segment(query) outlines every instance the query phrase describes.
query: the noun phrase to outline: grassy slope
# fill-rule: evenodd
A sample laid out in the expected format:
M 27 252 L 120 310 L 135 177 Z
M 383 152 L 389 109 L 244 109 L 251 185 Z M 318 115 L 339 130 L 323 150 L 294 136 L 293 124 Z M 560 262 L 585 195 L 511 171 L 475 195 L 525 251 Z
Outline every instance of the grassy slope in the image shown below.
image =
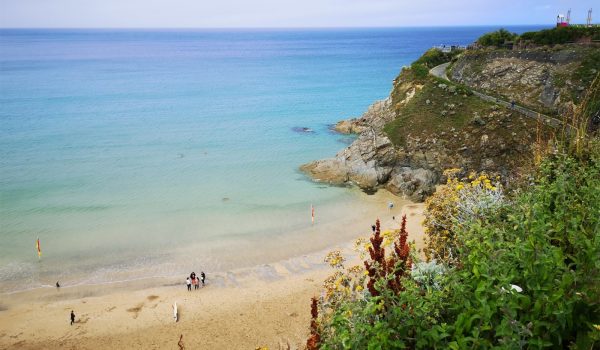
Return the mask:
M 600 49 L 580 48 L 578 50 L 582 59 L 574 65 L 573 69 L 566 71 L 564 75 L 556 78 L 555 83 L 560 84 L 565 84 L 566 80 L 570 80 L 574 85 L 588 87 L 597 74 L 600 70 Z M 573 95 L 572 96 L 578 103 L 577 98 L 579 98 L 581 94 L 576 91 L 571 91 Z M 561 82 L 560 77 L 565 80 Z
M 450 85 L 449 83 L 433 77 L 429 77 L 415 81 L 424 86 L 405 106 L 397 107 L 395 111 L 397 118 L 385 127 L 386 132 L 394 144 L 401 146 L 405 141 L 409 133 L 413 135 L 420 134 L 425 135 L 450 131 L 452 127 L 459 129 L 467 127 L 475 112 L 484 115 L 492 111 L 493 105 L 476 97 L 466 88 L 457 85 L 456 94 L 437 87 L 441 84 Z M 391 93 L 394 106 L 405 97 L 400 92 L 395 90 Z M 412 79 L 410 71 L 404 71 L 405 78 Z M 443 110 L 447 111 L 446 117 L 441 115 Z M 451 108 L 452 103 L 455 107 Z
M 402 147 L 408 135 L 426 137 L 434 134 L 449 133 L 453 127 L 457 130 L 478 133 L 478 131 L 487 131 L 499 136 L 507 137 L 514 132 L 518 133 L 524 131 L 528 133 L 537 128 L 537 122 L 522 116 L 498 105 L 482 100 L 471 93 L 469 89 L 463 86 L 447 82 L 430 76 L 423 79 L 417 79 L 408 69 L 401 73 L 400 79 L 404 82 L 410 81 L 423 86 L 406 105 L 399 106 L 398 102 L 404 99 L 404 91 L 400 88 L 392 90 L 392 99 L 397 119 L 385 126 L 385 131 L 395 145 Z M 501 112 L 512 115 L 499 121 L 506 127 L 497 127 L 498 120 L 490 120 L 489 116 L 495 112 Z M 456 86 L 456 93 L 440 88 L 439 84 L 452 85 Z M 512 131 L 511 124 L 520 123 L 526 130 L 520 127 Z M 475 114 L 479 115 L 480 119 L 486 122 L 484 126 L 478 124 Z M 442 111 L 447 111 L 446 115 L 442 116 Z M 453 109 L 450 105 L 454 105 Z
M 480 99 L 471 93 L 468 88 L 450 83 L 431 76 L 417 77 L 413 69 L 405 69 L 396 80 L 395 86 L 392 92 L 392 100 L 396 115 L 396 119 L 387 125 L 384 130 L 394 145 L 399 148 L 432 147 L 432 142 L 445 148 L 450 156 L 459 155 L 469 159 L 469 170 L 480 170 L 487 159 L 492 159 L 500 168 L 515 171 L 530 163 L 533 155 L 531 148 L 539 132 L 545 139 L 552 131 L 534 120 L 495 104 Z M 406 98 L 406 94 L 413 86 L 422 86 L 408 103 L 400 103 Z M 448 88 L 441 88 L 439 84 L 454 85 L 456 92 Z M 489 140 L 483 144 L 482 138 Z M 441 111 L 446 111 L 444 116 Z

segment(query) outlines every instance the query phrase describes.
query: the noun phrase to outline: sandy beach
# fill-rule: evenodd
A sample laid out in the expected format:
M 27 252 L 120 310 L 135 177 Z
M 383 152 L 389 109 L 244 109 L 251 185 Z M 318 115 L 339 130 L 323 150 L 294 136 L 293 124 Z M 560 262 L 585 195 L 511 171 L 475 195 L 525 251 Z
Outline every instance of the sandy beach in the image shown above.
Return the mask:
M 340 249 L 350 262 L 360 263 L 352 249 L 353 241 L 344 240 L 323 250 L 257 266 L 207 275 L 207 285 L 199 290 L 187 291 L 184 284 L 184 276 L 178 279 L 154 279 L 123 283 L 55 288 L 43 288 L 30 291 L 2 295 L 0 301 L 0 349 L 179 349 L 178 342 L 181 336 L 185 349 L 254 349 L 258 347 L 279 348 L 302 348 L 307 337 L 310 314 L 310 298 L 320 293 L 322 281 L 333 271 L 321 261 L 330 249 Z M 409 240 L 416 242 L 417 248 L 421 248 L 423 243 L 422 216 L 423 204 L 408 204 L 389 210 L 384 209 L 378 214 L 370 212 L 359 220 L 365 224 L 362 237 L 368 237 L 368 224 L 379 216 L 382 222 L 382 229 L 398 228 L 401 216 L 404 212 L 408 219 Z M 172 306 L 175 301 L 178 305 L 180 318 L 177 323 L 173 318 Z M 378 198 L 383 209 L 390 197 L 386 194 Z M 70 326 L 69 315 L 72 309 L 76 315 L 76 323 Z

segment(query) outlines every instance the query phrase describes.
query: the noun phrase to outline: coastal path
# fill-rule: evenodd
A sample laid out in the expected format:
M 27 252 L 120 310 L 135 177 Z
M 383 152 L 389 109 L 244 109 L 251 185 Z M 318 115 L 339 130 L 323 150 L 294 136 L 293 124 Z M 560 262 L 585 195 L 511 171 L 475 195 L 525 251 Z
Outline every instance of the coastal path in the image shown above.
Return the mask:
M 557 119 L 532 110 L 525 107 L 516 105 L 512 106 L 510 102 L 485 94 L 471 89 L 474 95 L 484 100 L 495 103 L 516 111 L 530 118 L 537 120 L 542 120 L 547 125 L 554 128 L 558 128 L 563 125 L 562 121 Z M 446 62 L 430 69 L 429 73 L 434 76 L 445 80 L 449 82 L 452 82 L 447 75 L 446 70 L 450 63 L 451 62 Z

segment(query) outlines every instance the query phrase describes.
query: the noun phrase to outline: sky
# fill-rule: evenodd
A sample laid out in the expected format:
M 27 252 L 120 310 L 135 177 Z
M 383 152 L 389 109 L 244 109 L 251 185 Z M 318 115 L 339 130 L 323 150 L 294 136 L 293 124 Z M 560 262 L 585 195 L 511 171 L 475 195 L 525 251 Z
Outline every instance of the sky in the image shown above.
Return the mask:
M 219 0 L 215 1 L 199 0 L 0 0 L 0 27 L 11 28 L 205 28 L 240 27 L 244 28 L 261 27 L 383 27 L 428 26 L 506 25 L 521 24 L 554 24 L 558 13 L 565 13 L 571 8 L 572 23 L 585 23 L 588 9 L 595 3 L 597 8 L 595 17 L 600 18 L 600 3 L 595 0 L 385 0 Z

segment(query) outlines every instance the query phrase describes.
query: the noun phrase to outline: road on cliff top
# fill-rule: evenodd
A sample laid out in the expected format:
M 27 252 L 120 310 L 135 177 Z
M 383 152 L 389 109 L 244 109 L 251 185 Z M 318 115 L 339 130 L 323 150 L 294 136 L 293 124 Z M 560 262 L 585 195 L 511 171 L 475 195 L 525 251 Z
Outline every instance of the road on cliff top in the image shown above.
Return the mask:
M 516 105 L 512 106 L 510 102 L 488 95 L 482 93 L 471 89 L 474 95 L 484 100 L 501 105 L 514 110 L 528 117 L 536 120 L 540 120 L 550 127 L 557 128 L 561 127 L 564 123 L 557 119 L 532 110 L 525 107 Z M 450 62 L 446 62 L 430 69 L 429 73 L 434 76 L 450 82 L 452 82 L 449 78 L 446 73 L 447 68 L 450 64 Z

